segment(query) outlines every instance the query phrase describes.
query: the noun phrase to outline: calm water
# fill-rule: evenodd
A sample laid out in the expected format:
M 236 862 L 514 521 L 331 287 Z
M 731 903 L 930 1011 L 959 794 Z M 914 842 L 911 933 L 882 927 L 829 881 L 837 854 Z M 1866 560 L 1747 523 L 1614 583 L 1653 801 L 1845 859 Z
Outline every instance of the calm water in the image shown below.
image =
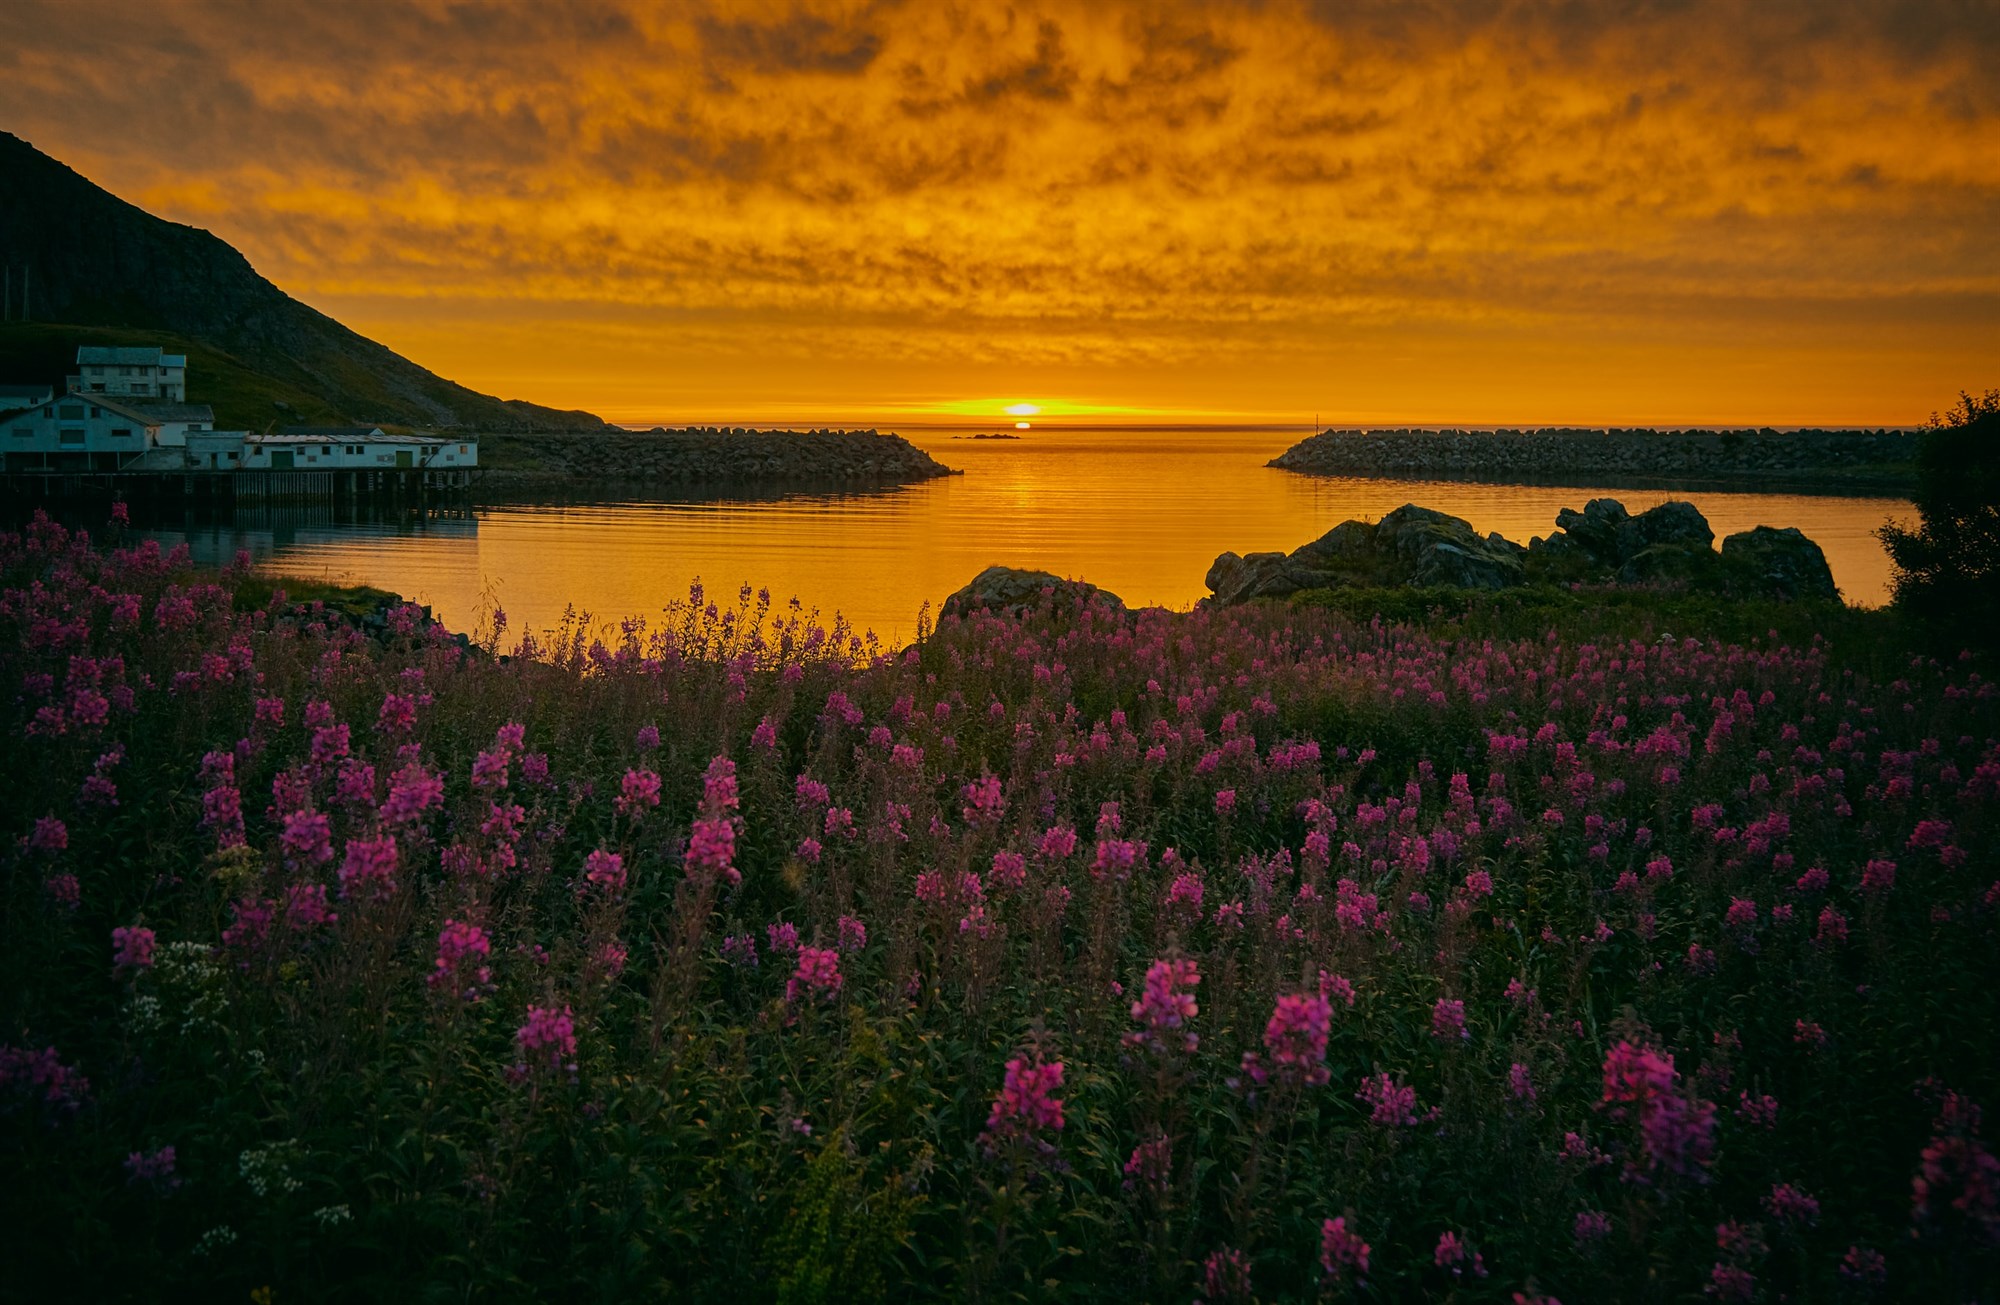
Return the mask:
M 187 538 L 201 560 L 222 560 L 247 547 L 274 573 L 377 585 L 431 605 L 453 628 L 470 629 L 497 602 L 515 630 L 549 628 L 571 604 L 602 621 L 654 614 L 700 576 L 711 594 L 732 593 L 742 581 L 768 587 L 781 602 L 792 595 L 891 640 L 911 636 L 921 604 L 936 604 L 990 563 L 1032 567 L 1090 580 L 1135 605 L 1186 607 L 1207 593 L 1202 577 L 1220 551 L 1291 550 L 1349 518 L 1376 518 L 1409 501 L 1436 508 L 1518 541 L 1551 531 L 1556 510 L 1603 494 L 1636 511 L 1675 496 L 1695 502 L 1720 536 L 1759 524 L 1797 526 L 1820 544 L 1847 599 L 1873 605 L 1885 599 L 1889 565 L 1871 532 L 1887 517 L 1915 515 L 1907 501 L 1763 494 L 1550 488 L 1304 477 L 1262 465 L 1300 437 L 1296 431 L 1034 431 L 1017 441 L 976 441 L 928 431 L 910 438 L 964 476 L 877 492 L 760 500 L 481 506 L 456 519 L 398 524 L 271 524 L 161 532 L 163 539 Z

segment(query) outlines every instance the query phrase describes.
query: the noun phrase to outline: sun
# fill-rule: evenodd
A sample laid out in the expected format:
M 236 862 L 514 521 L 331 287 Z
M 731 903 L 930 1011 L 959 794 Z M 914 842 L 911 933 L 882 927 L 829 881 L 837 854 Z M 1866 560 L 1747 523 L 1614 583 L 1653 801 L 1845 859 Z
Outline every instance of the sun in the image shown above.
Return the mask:
M 1037 416 L 1041 411 L 1040 406 L 1032 403 L 1018 402 L 1007 406 L 1004 410 L 1009 415 L 1022 418 Z

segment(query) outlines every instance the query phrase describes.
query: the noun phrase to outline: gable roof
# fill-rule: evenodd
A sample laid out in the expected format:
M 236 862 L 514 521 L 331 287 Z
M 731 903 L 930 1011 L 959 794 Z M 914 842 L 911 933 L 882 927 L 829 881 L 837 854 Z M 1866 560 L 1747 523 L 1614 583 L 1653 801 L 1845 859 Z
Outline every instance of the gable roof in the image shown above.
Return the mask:
M 283 435 L 322 439 L 332 441 L 373 439 L 382 437 L 384 433 L 380 427 L 364 425 L 328 426 L 288 425 L 281 430 Z
M 78 347 L 76 362 L 80 365 L 138 365 L 152 367 L 172 367 L 185 368 L 186 362 L 185 355 L 168 355 L 159 348 L 150 346 L 86 346 Z
M 117 402 L 124 408 L 144 413 L 150 418 L 161 421 L 186 422 L 214 422 L 214 414 L 211 405 L 181 403 L 162 401 L 133 400 L 125 396 L 118 396 Z M 92 394 L 83 397 L 100 401 L 104 396 Z

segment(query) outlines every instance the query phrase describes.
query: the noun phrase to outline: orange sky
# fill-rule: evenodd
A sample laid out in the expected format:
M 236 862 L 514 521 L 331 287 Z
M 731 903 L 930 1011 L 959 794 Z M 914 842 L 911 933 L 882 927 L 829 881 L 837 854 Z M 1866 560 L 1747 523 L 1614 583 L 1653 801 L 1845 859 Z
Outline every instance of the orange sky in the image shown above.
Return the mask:
M 442 373 L 482 390 L 628 419 L 915 420 L 1035 400 L 1123 414 L 1265 421 L 1906 423 L 2000 377 L 2000 7 L 1989 0 L 1645 0 L 1557 5 L 1490 0 L 978 3 L 313 4 L 241 0 L 10 0 L 0 7 L 0 124 L 154 213 L 213 229 L 286 290 Z

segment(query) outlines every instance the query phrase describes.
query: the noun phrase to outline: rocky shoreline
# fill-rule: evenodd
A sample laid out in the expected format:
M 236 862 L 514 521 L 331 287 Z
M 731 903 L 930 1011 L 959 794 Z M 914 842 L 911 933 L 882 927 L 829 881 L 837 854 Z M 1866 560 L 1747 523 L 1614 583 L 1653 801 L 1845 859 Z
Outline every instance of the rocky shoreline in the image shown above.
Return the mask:
M 1304 474 L 1371 478 L 1472 480 L 1491 483 L 1584 484 L 1646 488 L 1795 489 L 1806 492 L 1845 494 L 1905 493 L 1911 486 L 1917 434 L 1897 431 L 1637 430 L 1563 428 L 1531 430 L 1327 430 L 1303 440 L 1267 465 Z
M 491 434 L 480 436 L 481 471 L 474 489 L 474 497 L 507 497 L 614 485 L 639 489 L 700 485 L 783 486 L 864 486 L 910 483 L 959 474 L 897 435 L 866 431 L 769 431 L 735 428 L 615 430 L 527 435 Z
M 1495 533 L 1481 536 L 1463 519 L 1409 503 L 1374 522 L 1349 520 L 1292 552 L 1222 553 L 1204 577 L 1212 595 L 1197 606 L 1222 607 L 1316 591 L 1405 588 L 1497 591 L 1531 585 L 1660 586 L 1741 598 L 1836 603 L 1840 596 L 1822 549 L 1794 527 L 1761 526 L 1727 536 L 1716 550 L 1713 531 L 1702 513 L 1688 502 L 1671 501 L 1634 515 L 1615 499 L 1601 498 L 1558 512 L 1553 531 L 1522 546 Z M 1037 571 L 993 565 L 944 601 L 941 616 L 967 618 L 980 611 L 1016 612 L 1048 603 L 1058 610 L 1094 607 L 1123 611 L 1121 598 L 1086 582 Z

